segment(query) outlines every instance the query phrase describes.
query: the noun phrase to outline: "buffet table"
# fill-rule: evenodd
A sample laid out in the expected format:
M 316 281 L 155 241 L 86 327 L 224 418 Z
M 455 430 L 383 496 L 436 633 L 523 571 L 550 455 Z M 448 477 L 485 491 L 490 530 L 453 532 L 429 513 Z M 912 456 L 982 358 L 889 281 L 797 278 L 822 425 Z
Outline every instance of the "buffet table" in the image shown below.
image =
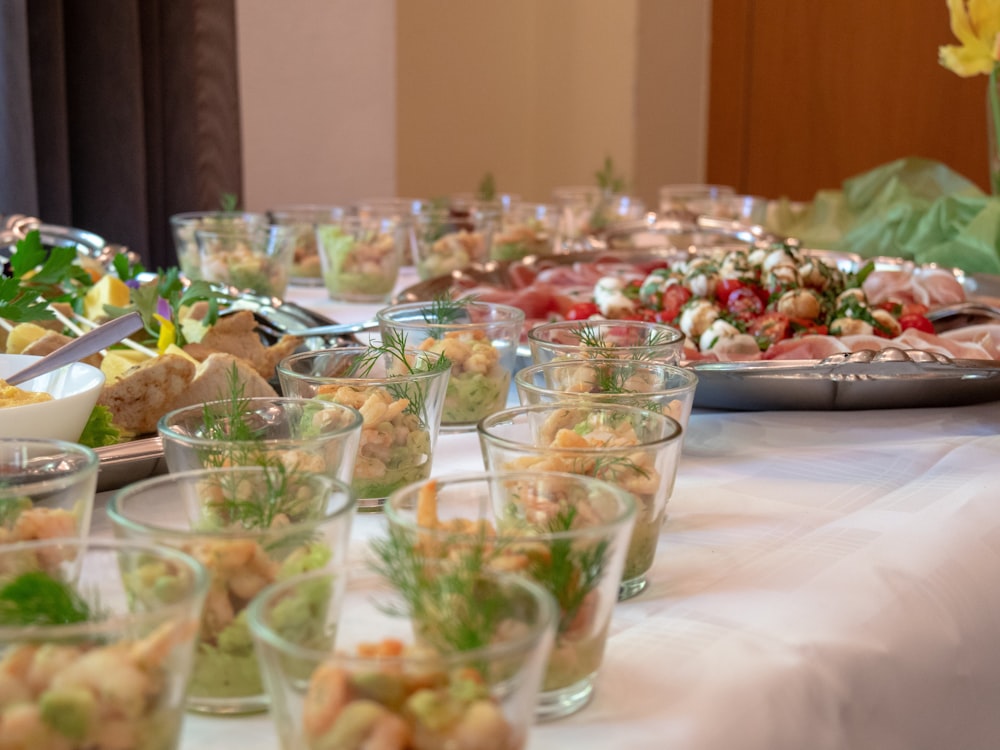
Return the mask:
M 691 418 L 676 486 L 648 589 L 633 600 L 618 604 L 593 703 L 572 717 L 534 727 L 529 748 L 675 748 L 765 750 L 844 748 L 992 748 L 1000 745 L 1000 566 L 1000 505 L 995 488 L 1000 460 L 1000 403 L 960 408 L 853 412 L 695 413 Z M 275 750 L 277 737 L 266 715 L 228 719 L 187 716 L 181 750 L 238 747 L 242 750 Z M 435 475 L 483 468 L 476 435 L 441 435 L 435 455 Z M 296 288 L 289 297 L 341 322 L 368 319 L 375 307 L 330 303 L 323 289 Z M 361 557 L 366 539 L 383 528 L 380 515 L 357 515 L 352 555 Z M 110 533 L 101 513 L 96 514 L 96 533 Z

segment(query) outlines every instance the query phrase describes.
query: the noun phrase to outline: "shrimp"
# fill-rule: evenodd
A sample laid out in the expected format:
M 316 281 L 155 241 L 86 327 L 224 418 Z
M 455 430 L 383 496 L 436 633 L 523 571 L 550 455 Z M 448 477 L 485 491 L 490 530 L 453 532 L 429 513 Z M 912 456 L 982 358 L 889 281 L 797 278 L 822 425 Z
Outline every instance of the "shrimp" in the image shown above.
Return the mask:
M 348 672 L 331 663 L 324 663 L 315 670 L 310 680 L 303 707 L 303 725 L 307 734 L 314 737 L 321 735 L 329 729 L 350 700 L 350 682 Z

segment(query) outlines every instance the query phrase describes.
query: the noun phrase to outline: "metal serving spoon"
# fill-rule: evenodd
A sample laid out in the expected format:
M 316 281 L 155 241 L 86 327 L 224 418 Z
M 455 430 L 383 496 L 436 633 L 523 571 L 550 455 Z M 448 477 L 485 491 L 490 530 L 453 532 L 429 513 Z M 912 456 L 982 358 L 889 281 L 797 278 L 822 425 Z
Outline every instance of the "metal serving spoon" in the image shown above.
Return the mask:
M 136 311 L 114 319 L 94 328 L 21 370 L 5 378 L 6 382 L 11 385 L 16 385 L 82 359 L 120 341 L 143 327 L 141 315 Z

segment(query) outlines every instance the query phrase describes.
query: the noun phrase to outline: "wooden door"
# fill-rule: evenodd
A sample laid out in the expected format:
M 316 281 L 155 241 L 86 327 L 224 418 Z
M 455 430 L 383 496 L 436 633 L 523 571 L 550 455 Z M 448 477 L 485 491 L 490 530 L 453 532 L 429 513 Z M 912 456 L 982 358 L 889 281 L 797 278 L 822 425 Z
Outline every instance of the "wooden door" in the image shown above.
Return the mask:
M 713 0 L 707 181 L 735 185 L 741 192 L 800 200 L 811 199 L 818 189 L 839 187 L 844 179 L 906 155 L 937 159 L 987 189 L 986 75 L 964 79 L 937 64 L 938 46 L 953 43 L 945 0 Z

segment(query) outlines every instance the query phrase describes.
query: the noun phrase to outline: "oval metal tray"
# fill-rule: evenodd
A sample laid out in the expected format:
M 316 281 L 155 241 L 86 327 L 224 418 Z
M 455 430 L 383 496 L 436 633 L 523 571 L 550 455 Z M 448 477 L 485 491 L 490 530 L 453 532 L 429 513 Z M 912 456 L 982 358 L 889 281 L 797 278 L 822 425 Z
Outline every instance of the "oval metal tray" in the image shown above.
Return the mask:
M 822 360 L 688 363 L 700 378 L 695 394 L 695 407 L 750 411 L 785 410 L 847 410 L 951 406 L 1000 400 L 1000 361 L 952 360 L 923 352 L 908 352 L 906 357 L 859 351 L 845 360 L 842 355 Z M 397 301 L 425 301 L 445 293 L 459 293 L 477 286 L 491 286 L 503 289 L 520 288 L 520 280 L 550 266 L 603 260 L 633 263 L 682 260 L 698 253 L 697 246 L 681 247 L 651 247 L 594 251 L 480 264 L 410 286 L 397 294 Z M 965 273 L 958 269 L 947 269 L 957 278 L 970 300 L 983 299 L 995 306 L 1000 294 L 1000 276 Z M 857 269 L 868 260 L 857 255 L 821 250 L 804 250 L 848 271 Z M 997 317 L 985 313 L 991 305 L 980 305 L 985 314 L 960 316 L 941 321 L 940 331 Z M 905 270 L 916 265 L 910 260 L 886 257 L 873 259 L 878 270 Z M 522 359 L 528 356 L 527 350 L 520 352 Z

